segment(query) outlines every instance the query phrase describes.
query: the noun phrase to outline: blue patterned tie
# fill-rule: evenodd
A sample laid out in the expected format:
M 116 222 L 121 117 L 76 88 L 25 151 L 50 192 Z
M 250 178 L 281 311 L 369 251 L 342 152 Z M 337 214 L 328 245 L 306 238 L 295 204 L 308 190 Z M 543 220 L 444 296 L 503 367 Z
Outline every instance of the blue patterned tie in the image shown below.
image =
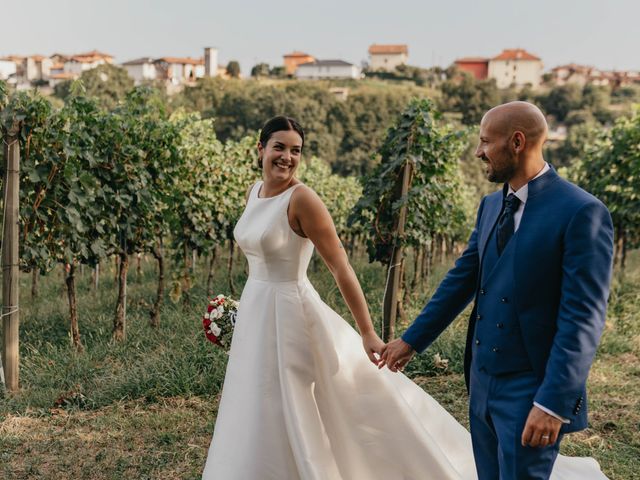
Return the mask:
M 519 198 L 512 193 L 505 198 L 503 211 L 499 219 L 497 227 L 496 236 L 498 252 L 500 256 L 511 237 L 513 236 L 515 224 L 514 220 L 514 216 L 521 202 Z

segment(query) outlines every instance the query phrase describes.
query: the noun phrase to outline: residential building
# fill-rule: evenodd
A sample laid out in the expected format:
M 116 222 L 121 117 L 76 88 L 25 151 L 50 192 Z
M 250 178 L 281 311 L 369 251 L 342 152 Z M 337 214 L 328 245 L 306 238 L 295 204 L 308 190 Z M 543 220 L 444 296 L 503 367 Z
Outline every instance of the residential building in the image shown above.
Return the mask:
M 146 81 L 156 80 L 157 76 L 157 71 L 154 59 L 147 57 L 137 59 L 126 62 L 120 65 L 127 71 L 129 76 L 133 79 L 136 85 Z
M 300 79 L 357 79 L 362 77 L 361 69 L 355 65 L 342 60 L 318 60 L 299 65 L 295 72 L 295 76 Z
M 7 80 L 14 75 L 15 78 L 17 71 L 17 66 L 15 61 L 9 57 L 2 57 L 0 60 L 0 80 Z
M 373 71 L 395 71 L 396 67 L 407 63 L 408 55 L 408 46 L 404 44 L 374 44 L 369 47 L 368 52 L 370 56 L 370 69 Z
M 50 70 L 53 63 L 50 58 L 40 55 L 34 55 L 25 58 L 24 61 L 23 79 L 28 82 L 37 81 L 47 81 L 50 74 Z
M 80 54 L 68 57 L 64 64 L 64 72 L 74 74 L 78 76 L 83 72 L 94 68 L 103 64 L 113 64 L 113 56 L 111 55 L 94 50 L 90 52 Z
M 489 59 L 484 57 L 466 57 L 455 60 L 455 64 L 460 71 L 470 73 L 476 80 L 484 80 L 488 78 Z
M 294 51 L 294 52 L 284 55 L 283 58 L 285 70 L 285 73 L 290 76 L 294 75 L 298 66 L 304 64 L 314 62 L 316 58 L 306 53 L 298 51 Z
M 204 47 L 204 66 L 205 64 L 204 72 L 204 76 L 209 77 L 216 77 L 220 68 L 218 64 L 218 49 L 211 47 Z
M 574 63 L 555 67 L 551 70 L 552 80 L 556 85 L 575 84 L 583 86 L 590 82 L 591 76 L 600 76 L 601 72 L 590 66 L 580 65 Z
M 597 86 L 609 86 L 613 88 L 628 86 L 636 83 L 640 83 L 640 73 L 631 71 L 603 71 L 591 66 L 580 65 L 572 64 L 563 65 L 553 68 L 551 72 L 552 76 L 552 80 L 556 85 L 575 84 L 582 86 L 589 84 Z
M 499 88 L 507 88 L 511 86 L 521 87 L 526 85 L 530 85 L 534 88 L 540 86 L 543 69 L 543 64 L 540 58 L 530 53 L 523 49 L 506 49 L 497 56 L 490 59 L 488 66 L 488 77 L 495 79 L 496 83 Z
M 182 58 L 180 57 L 162 57 L 154 61 L 158 79 L 169 81 L 172 85 L 177 85 L 185 83 L 194 82 L 197 78 L 201 78 L 205 76 L 205 62 L 203 58 L 196 59 L 189 57 Z
M 79 75 L 73 73 L 67 72 L 58 72 L 56 73 L 51 73 L 49 77 L 49 86 L 53 88 L 60 83 L 70 80 L 75 80 Z

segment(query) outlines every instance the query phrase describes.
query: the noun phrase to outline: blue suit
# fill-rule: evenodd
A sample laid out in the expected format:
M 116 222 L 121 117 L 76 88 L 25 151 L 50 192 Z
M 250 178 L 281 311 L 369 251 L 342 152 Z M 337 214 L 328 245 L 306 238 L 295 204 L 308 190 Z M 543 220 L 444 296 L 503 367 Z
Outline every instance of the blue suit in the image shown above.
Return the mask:
M 483 198 L 467 248 L 446 276 L 431 299 L 402 338 L 418 352 L 423 352 L 474 298 L 475 302 L 469 322 L 465 354 L 465 377 L 470 393 L 471 428 L 479 477 L 505 479 L 548 478 L 559 446 L 537 449 L 509 444 L 522 432 L 527 415 L 534 401 L 570 421 L 562 427 L 561 434 L 587 428 L 586 381 L 604 325 L 611 273 L 613 250 L 613 228 L 609 212 L 599 200 L 562 178 L 552 169 L 528 183 L 529 193 L 519 228 L 498 256 L 494 229 L 501 212 L 506 188 Z

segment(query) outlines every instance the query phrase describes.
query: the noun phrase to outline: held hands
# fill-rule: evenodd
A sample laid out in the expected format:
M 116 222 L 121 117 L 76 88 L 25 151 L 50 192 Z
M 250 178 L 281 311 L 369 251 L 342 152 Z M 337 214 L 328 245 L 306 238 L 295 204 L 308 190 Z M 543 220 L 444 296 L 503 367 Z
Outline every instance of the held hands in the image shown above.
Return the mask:
M 385 345 L 384 343 L 375 332 L 376 331 L 372 331 L 362 335 L 363 346 L 368 357 L 373 364 L 378 365 L 380 360 L 379 360 L 382 350 Z
M 382 369 L 386 364 L 392 372 L 402 371 L 406 365 L 416 353 L 410 345 L 405 342 L 400 338 L 398 338 L 385 345 L 382 350 L 381 358 L 377 364 L 379 369 Z
M 536 406 L 533 406 L 526 421 L 521 440 L 522 446 L 539 447 L 544 447 L 552 445 L 556 443 L 562 425 L 561 421 L 553 416 L 548 414 Z

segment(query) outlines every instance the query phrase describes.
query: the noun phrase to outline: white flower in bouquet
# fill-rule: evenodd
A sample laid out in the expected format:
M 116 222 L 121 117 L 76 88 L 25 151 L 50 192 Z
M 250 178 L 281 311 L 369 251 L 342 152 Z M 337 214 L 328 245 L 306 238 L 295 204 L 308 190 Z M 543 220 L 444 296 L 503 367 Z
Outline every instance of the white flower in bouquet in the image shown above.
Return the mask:
M 209 314 L 208 312 L 204 314 L 204 318 L 207 319 L 211 318 L 210 317 L 210 312 Z
M 219 306 L 218 305 L 217 310 L 220 316 L 222 316 L 224 313 L 224 308 L 223 306 Z
M 220 335 L 221 331 L 221 328 L 214 322 L 212 322 L 210 326 L 210 329 L 211 331 L 216 337 Z
M 210 312 L 210 318 L 214 320 L 221 318 L 222 314 L 222 312 L 218 309 L 216 308 Z

